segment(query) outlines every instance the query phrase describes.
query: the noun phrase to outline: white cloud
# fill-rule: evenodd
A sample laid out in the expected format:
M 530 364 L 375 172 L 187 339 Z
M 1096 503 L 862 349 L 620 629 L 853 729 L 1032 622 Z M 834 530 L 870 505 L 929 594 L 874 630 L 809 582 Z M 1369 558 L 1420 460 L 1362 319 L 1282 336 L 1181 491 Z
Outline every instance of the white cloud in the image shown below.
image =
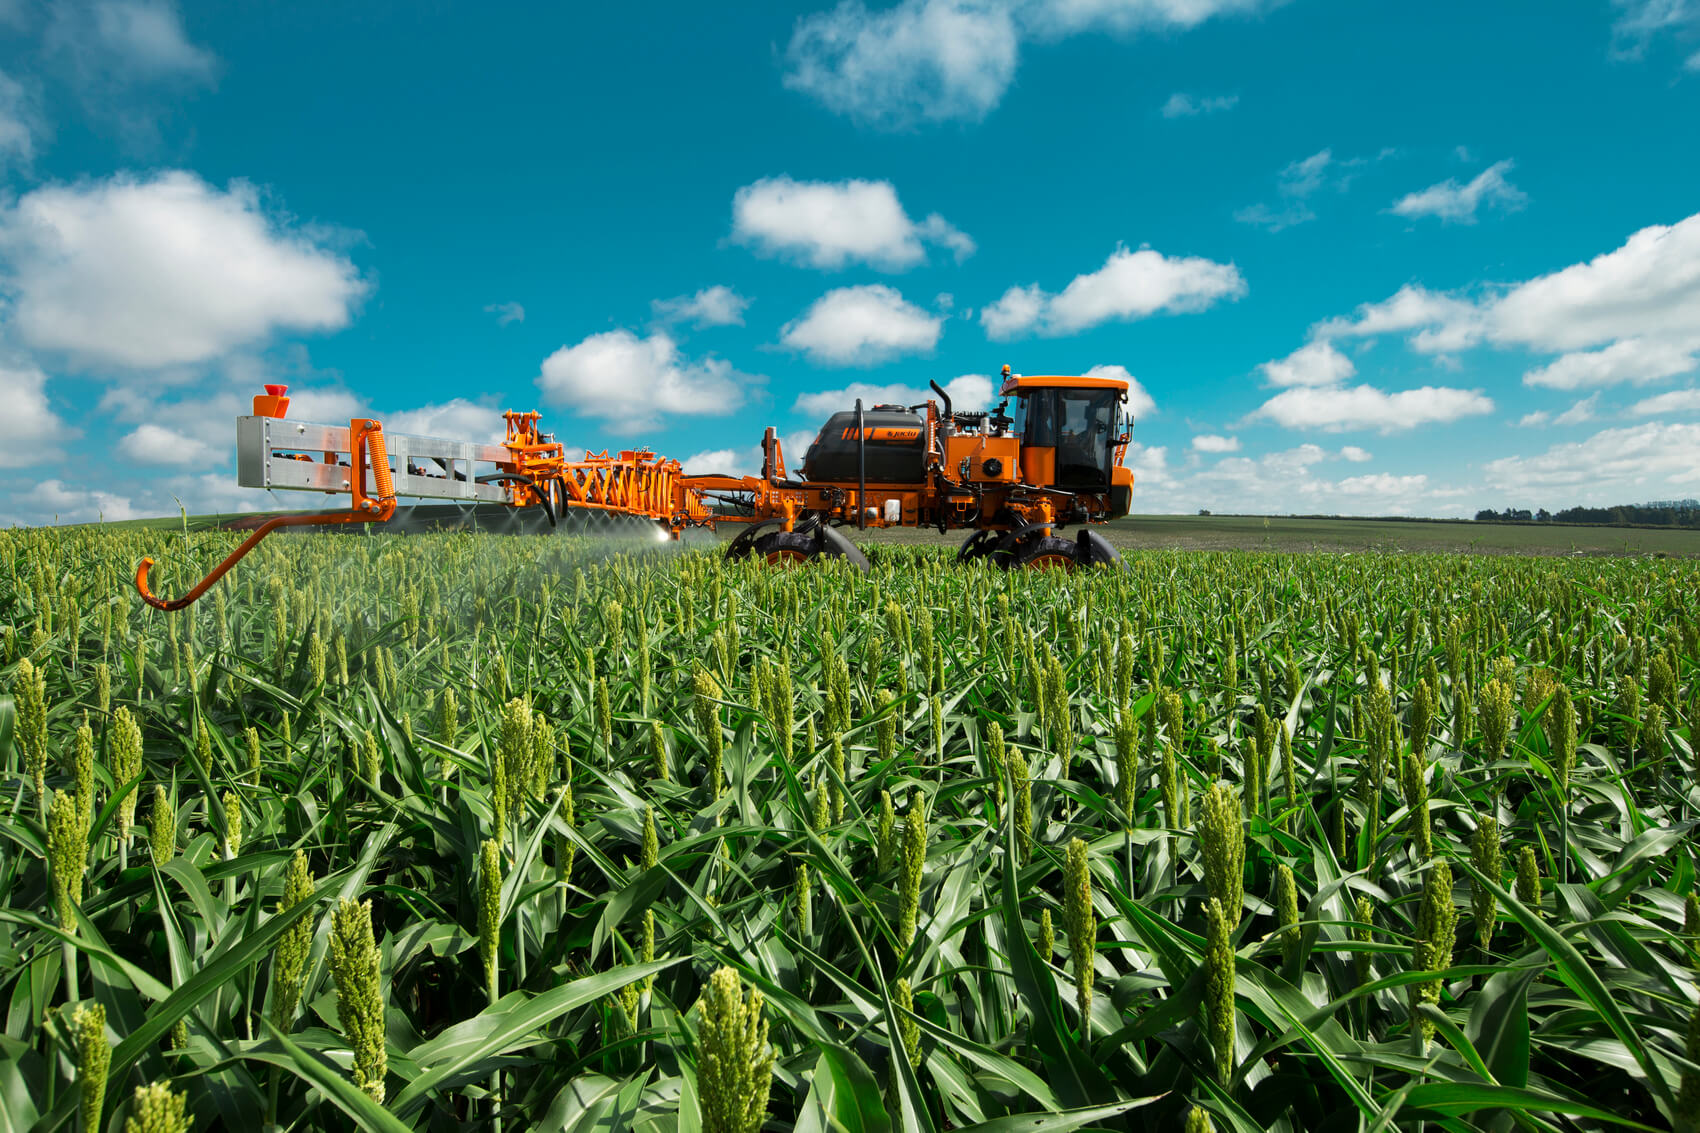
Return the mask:
M 831 9 L 800 18 L 787 48 L 785 85 L 815 97 L 828 108 L 867 125 L 896 129 L 947 121 L 980 121 L 999 104 L 1013 79 L 1024 39 L 1054 40 L 1085 32 L 1132 33 L 1147 30 L 1185 30 L 1220 14 L 1251 12 L 1270 5 L 1267 0 L 902 0 L 893 6 L 871 11 L 862 0 L 843 0 Z
M 1413 330 L 1419 332 L 1409 341 L 1413 348 L 1429 353 L 1457 351 L 1475 344 L 1482 336 L 1482 313 L 1474 304 L 1466 300 L 1428 290 L 1418 285 L 1407 284 L 1387 300 L 1359 305 L 1352 317 L 1336 317 L 1320 324 L 1311 332 L 1317 338 L 1368 337 Z
M 737 448 L 731 448 L 701 451 L 685 458 L 681 463 L 685 473 L 691 475 L 716 475 L 737 476 L 754 475 L 759 471 L 762 460 L 760 445 Z
M 129 458 L 149 465 L 184 465 L 204 463 L 212 453 L 211 447 L 201 440 L 154 423 L 144 423 L 120 440 L 120 451 Z
M 200 81 L 211 80 L 218 62 L 211 53 L 189 42 L 175 5 L 167 0 L 98 0 L 92 5 L 93 37 L 108 66 L 121 71 L 129 71 L 142 78 L 182 77 Z
M 751 246 L 758 254 L 787 257 L 816 268 L 839 269 L 857 261 L 886 271 L 900 271 L 925 261 L 927 244 L 948 248 L 959 262 L 975 251 L 974 241 L 935 213 L 916 223 L 905 211 L 892 184 L 886 181 L 799 182 L 784 176 L 759 180 L 738 190 L 734 196 L 732 241 Z
M 1547 410 L 1532 411 L 1521 417 L 1516 423 L 1519 428 L 1543 428 L 1550 425 L 1569 426 L 1585 423 L 1595 419 L 1600 395 L 1596 394 L 1590 397 L 1577 401 L 1568 409 L 1555 415 Z
M 1370 386 L 1293 387 L 1277 394 L 1251 415 L 1288 428 L 1315 428 L 1331 432 L 1374 428 L 1385 434 L 1430 424 L 1449 423 L 1464 417 L 1490 413 L 1494 403 L 1480 392 L 1443 387 L 1424 387 L 1390 393 Z
M 1314 219 L 1316 215 L 1306 201 L 1329 181 L 1331 167 L 1338 167 L 1330 148 L 1325 148 L 1316 153 L 1288 164 L 1277 176 L 1277 190 L 1282 202 L 1273 206 L 1261 202 L 1235 212 L 1236 221 L 1260 226 L 1274 232 Z M 1349 182 L 1350 173 L 1339 177 L 1336 187 L 1343 190 Z
M 1611 0 L 1620 13 L 1613 25 L 1613 54 L 1622 59 L 1638 59 L 1643 56 L 1649 43 L 1662 34 L 1687 36 L 1700 29 L 1700 6 L 1689 0 Z M 1700 70 L 1700 53 L 1686 60 L 1685 66 L 1691 70 Z
M 1507 179 L 1506 174 L 1513 166 L 1512 160 L 1504 160 L 1488 168 L 1467 183 L 1460 184 L 1456 179 L 1449 179 L 1402 197 L 1389 208 L 1395 214 L 1411 218 L 1430 216 L 1449 222 L 1474 224 L 1478 209 L 1484 204 L 1491 204 L 1507 210 L 1519 209 L 1526 201 L 1526 195 Z
M 882 284 L 833 289 L 816 300 L 803 314 L 782 328 L 780 341 L 788 347 L 805 353 L 814 363 L 826 365 L 869 365 L 905 354 L 931 353 L 942 331 L 943 320 L 906 301 L 898 291 Z
M 1693 412 L 1700 412 L 1700 387 L 1669 392 L 1642 400 L 1635 403 L 1628 411 L 1635 416 L 1660 416 Z
M 47 52 L 65 61 L 86 94 L 108 95 L 118 88 L 144 82 L 211 83 L 220 65 L 212 53 L 190 42 L 176 5 L 168 0 L 66 0 L 54 6 L 53 19 L 46 36 Z
M 524 321 L 525 311 L 524 306 L 515 301 L 510 301 L 488 305 L 483 308 L 484 312 L 496 315 L 498 325 L 503 326 Z
M 0 174 L 4 174 L 10 166 L 27 171 L 31 168 L 35 152 L 35 137 L 41 130 L 41 119 L 34 90 L 0 70 Z
M 1003 297 L 981 310 L 981 322 L 989 338 L 1005 340 L 1029 331 L 1051 336 L 1075 333 L 1108 321 L 1139 319 L 1161 312 L 1182 313 L 1202 311 L 1222 299 L 1236 300 L 1247 292 L 1246 283 L 1235 266 L 1197 257 L 1169 257 L 1145 247 L 1133 252 L 1119 246 L 1098 271 L 1076 276 L 1059 294 L 1048 294 L 1036 285 L 1010 288 Z
M 1160 499 L 1135 504 L 1136 509 L 1153 508 L 1170 511 L 1192 511 L 1201 508 L 1243 514 L 1454 515 L 1464 511 L 1463 491 L 1435 485 L 1426 474 L 1362 474 L 1335 480 L 1320 474 L 1329 459 L 1326 449 L 1309 444 L 1256 457 L 1229 456 L 1204 466 L 1186 478 L 1170 485 Z
M 76 435 L 52 410 L 45 393 L 46 376 L 40 369 L 30 365 L 7 365 L 0 362 L 0 468 L 26 468 L 62 458 L 63 453 L 59 446 Z
M 643 339 L 622 328 L 589 336 L 575 345 L 562 347 L 545 359 L 536 382 L 547 402 L 602 421 L 618 432 L 634 432 L 654 426 L 663 414 L 684 413 L 720 415 L 730 412 L 743 402 L 744 388 L 752 379 L 733 370 L 728 362 L 712 358 L 693 360 L 683 357 L 671 336 L 659 331 Z
M 1037 34 L 1055 35 L 1092 30 L 1127 32 L 1149 29 L 1188 29 L 1217 16 L 1254 12 L 1272 5 L 1265 0 L 1030 0 L 1022 9 L 1025 24 Z
M 1408 345 L 1424 353 L 1451 353 L 1482 344 L 1561 356 L 1524 374 L 1528 386 L 1571 390 L 1620 384 L 1645 384 L 1700 370 L 1700 213 L 1671 225 L 1642 228 L 1614 250 L 1483 297 L 1476 301 L 1407 284 L 1386 301 L 1361 305 L 1353 316 L 1327 320 L 1312 329 L 1313 338 L 1369 337 L 1414 330 Z
M 390 432 L 480 442 L 499 442 L 506 437 L 506 424 L 501 412 L 492 405 L 481 405 L 462 398 L 454 398 L 446 402 L 393 412 L 383 419 L 385 429 Z
M 1351 360 L 1334 348 L 1327 339 L 1319 339 L 1299 348 L 1284 359 L 1265 362 L 1259 367 L 1271 385 L 1281 387 L 1334 385 L 1355 376 L 1356 369 Z
M 22 525 L 85 523 L 100 520 L 114 522 L 136 518 L 129 498 L 104 491 L 71 487 L 59 478 L 37 481 L 28 491 L 9 495 L 5 503 L 0 504 L 0 523 Z
M 1620 248 L 1519 285 L 1492 305 L 1490 332 L 1495 341 L 1547 351 L 1577 351 L 1619 339 L 1644 338 L 1654 341 L 1688 341 L 1700 346 L 1700 213 L 1669 226 L 1653 225 L 1632 234 Z
M 1624 383 L 1646 384 L 1693 371 L 1700 365 L 1691 352 L 1700 346 L 1700 338 L 1683 344 L 1638 338 L 1620 340 L 1600 350 L 1566 354 L 1546 366 L 1529 370 L 1523 377 L 1524 385 L 1569 390 Z
M 1371 453 L 1361 447 L 1348 445 L 1343 447 L 1340 452 L 1341 457 L 1349 462 L 1358 463 L 1368 462 L 1373 458 Z
M 1239 439 L 1234 436 L 1208 435 L 1197 435 L 1192 438 L 1191 448 L 1196 452 L 1214 454 L 1221 454 L 1238 452 L 1241 447 Z
M 258 189 L 239 180 L 222 192 L 186 172 L 166 172 L 143 181 L 126 175 L 103 181 L 35 189 L 0 211 L 0 262 L 4 263 L 4 287 L 12 302 L 11 323 L 24 345 L 66 355 L 81 365 L 142 369 L 203 362 L 283 330 L 322 331 L 342 328 L 368 286 L 348 259 L 263 209 Z
M 1116 364 L 1099 364 L 1088 369 L 1084 376 L 1119 379 L 1128 383 L 1127 400 L 1125 404 L 1126 412 L 1136 419 L 1141 419 L 1156 414 L 1157 408 L 1154 398 L 1126 367 Z
M 843 388 L 800 394 L 793 406 L 793 411 L 823 418 L 832 413 L 853 408 L 855 401 L 861 398 L 865 408 L 878 404 L 914 405 L 938 397 L 929 389 L 923 390 L 900 384 L 881 385 L 857 382 Z M 943 384 L 955 410 L 974 411 L 985 409 L 992 401 L 994 390 L 992 379 L 983 375 L 965 373 Z
M 658 321 L 664 324 L 689 322 L 696 328 L 730 325 L 744 326 L 743 314 L 751 302 L 726 285 L 715 285 L 698 291 L 692 295 L 652 301 L 652 309 Z
M 813 96 L 830 109 L 868 125 L 895 128 L 951 120 L 979 121 L 999 103 L 1015 72 L 1020 39 L 1010 5 L 983 0 L 903 0 L 895 6 L 871 12 L 861 0 L 844 0 L 831 9 L 798 20 L 787 50 L 786 86 Z
M 1163 105 L 1161 112 L 1164 117 L 1169 119 L 1213 114 L 1233 108 L 1239 100 L 1239 95 L 1203 96 L 1195 96 L 1182 92 L 1174 92 Z
M 1571 407 L 1554 418 L 1554 424 L 1561 426 L 1566 426 L 1584 423 L 1595 419 L 1600 394 L 1596 394 L 1576 402 Z
M 1637 426 L 1604 430 L 1582 441 L 1555 445 L 1539 455 L 1507 457 L 1489 462 L 1484 469 L 1485 483 L 1525 506 L 1609 505 L 1637 499 L 1660 498 L 1673 494 L 1693 494 L 1692 489 L 1700 485 L 1700 465 L 1693 457 L 1700 449 L 1700 425 L 1649 423 Z
M 701 451 L 685 458 L 681 463 L 686 474 L 695 475 L 715 474 L 733 476 L 759 475 L 764 459 L 762 444 Z M 804 457 L 817 434 L 818 430 L 799 430 L 780 437 L 781 453 L 788 475 L 795 476 L 800 472 Z

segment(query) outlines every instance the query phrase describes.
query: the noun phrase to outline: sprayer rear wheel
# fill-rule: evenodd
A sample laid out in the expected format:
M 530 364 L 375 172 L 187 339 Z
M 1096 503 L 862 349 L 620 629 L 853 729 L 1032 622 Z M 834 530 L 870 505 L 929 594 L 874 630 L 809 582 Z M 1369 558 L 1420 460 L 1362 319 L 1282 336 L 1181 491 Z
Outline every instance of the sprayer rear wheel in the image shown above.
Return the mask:
M 807 563 L 817 555 L 816 544 L 810 536 L 799 532 L 778 530 L 766 534 L 757 539 L 752 549 L 754 554 L 762 558 L 772 566 L 786 566 Z
M 1015 551 L 1015 564 L 1027 568 L 1073 571 L 1076 566 L 1076 545 L 1073 541 L 1053 536 L 1042 536 L 1024 541 Z

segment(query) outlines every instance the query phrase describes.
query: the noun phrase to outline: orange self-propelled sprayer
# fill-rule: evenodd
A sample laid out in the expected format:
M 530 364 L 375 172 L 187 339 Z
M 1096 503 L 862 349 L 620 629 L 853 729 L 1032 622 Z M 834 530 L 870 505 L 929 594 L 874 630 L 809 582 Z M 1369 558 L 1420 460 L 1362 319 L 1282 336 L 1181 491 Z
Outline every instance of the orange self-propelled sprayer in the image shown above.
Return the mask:
M 148 558 L 137 567 L 136 587 L 150 606 L 178 610 L 197 599 L 265 536 L 279 527 L 386 521 L 394 514 L 397 496 L 542 509 L 551 521 L 571 508 L 650 519 L 674 539 L 690 527 L 744 526 L 725 551 L 734 560 L 754 554 L 776 564 L 839 556 L 866 570 L 867 560 L 839 528 L 923 526 L 970 531 L 957 560 L 987 559 L 999 566 L 1072 567 L 1121 562 L 1118 554 L 1091 526 L 1128 514 L 1134 478 L 1124 462 L 1132 422 L 1118 408 L 1127 401 L 1128 383 L 1115 378 L 1013 375 L 1005 366 L 999 405 L 988 411 L 954 411 L 947 391 L 930 382 L 939 399 L 912 405 L 856 405 L 829 418 L 806 453 L 796 477 L 788 476 L 780 442 L 772 426 L 764 433 L 762 471 L 756 476 L 688 475 L 678 462 L 645 449 L 567 459 L 564 446 L 540 429 L 538 412 L 506 412 L 506 437 L 500 445 L 384 432 L 379 421 L 357 417 L 344 426 L 288 421 L 287 387 L 268 384 L 249 415 L 237 418 L 238 483 L 254 488 L 349 493 L 348 510 L 268 519 L 185 597 L 167 602 L 147 589 Z M 1072 540 L 1059 533 L 1072 524 L 1081 528 Z

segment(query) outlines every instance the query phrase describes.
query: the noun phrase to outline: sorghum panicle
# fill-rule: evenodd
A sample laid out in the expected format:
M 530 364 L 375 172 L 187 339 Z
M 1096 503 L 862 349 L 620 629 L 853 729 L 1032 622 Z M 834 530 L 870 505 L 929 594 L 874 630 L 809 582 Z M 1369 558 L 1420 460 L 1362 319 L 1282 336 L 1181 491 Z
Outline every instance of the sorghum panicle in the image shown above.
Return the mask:
M 767 1042 L 767 1026 L 763 1013 L 763 996 L 754 988 L 745 999 L 737 972 L 725 966 L 714 972 L 699 1004 L 702 1015 L 697 1073 L 703 1133 L 758 1133 L 766 1116 L 774 1054 Z
M 378 950 L 374 940 L 370 901 L 360 902 L 343 899 L 334 913 L 329 952 L 331 969 L 337 993 L 338 1018 L 353 1051 L 353 1077 L 356 1084 L 376 1102 L 384 1102 L 387 1065 L 384 1012 Z

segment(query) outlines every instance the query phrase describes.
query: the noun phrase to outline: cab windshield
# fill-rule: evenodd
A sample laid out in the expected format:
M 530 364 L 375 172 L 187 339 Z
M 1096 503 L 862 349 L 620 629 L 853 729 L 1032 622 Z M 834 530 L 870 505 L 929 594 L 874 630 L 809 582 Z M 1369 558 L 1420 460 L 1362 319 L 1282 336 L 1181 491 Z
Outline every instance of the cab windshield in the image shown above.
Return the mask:
M 1057 388 L 1034 391 L 1020 400 L 1016 424 L 1025 445 L 1056 448 L 1056 486 L 1102 490 L 1110 485 L 1114 446 L 1116 407 L 1120 398 L 1118 391 Z

